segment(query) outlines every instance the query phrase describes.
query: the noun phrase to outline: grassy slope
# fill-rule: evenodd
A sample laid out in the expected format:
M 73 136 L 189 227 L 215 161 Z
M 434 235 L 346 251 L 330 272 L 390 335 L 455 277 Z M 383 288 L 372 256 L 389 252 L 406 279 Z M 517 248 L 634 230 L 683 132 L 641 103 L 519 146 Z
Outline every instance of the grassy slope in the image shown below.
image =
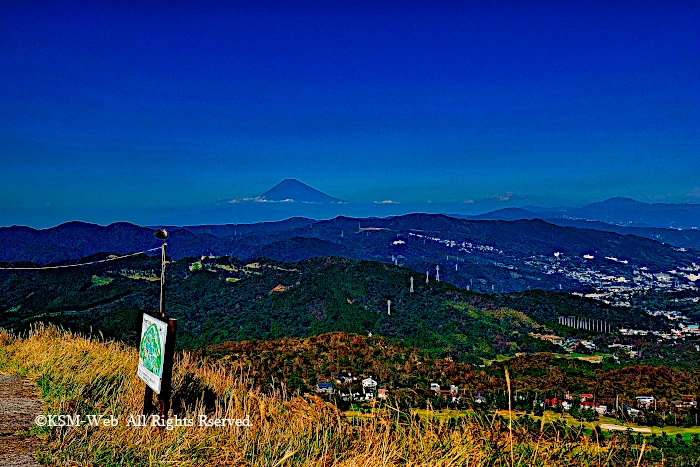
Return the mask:
M 281 394 L 264 395 L 251 388 L 241 373 L 212 364 L 199 362 L 189 353 L 178 355 L 173 382 L 177 392 L 192 404 L 186 415 L 192 417 L 204 411 L 206 396 L 197 402 L 193 395 L 208 394 L 216 400 L 208 415 L 216 417 L 249 418 L 254 426 L 244 429 L 230 428 L 208 429 L 197 427 L 179 427 L 165 431 L 152 427 L 128 427 L 123 418 L 140 413 L 144 387 L 135 375 L 137 359 L 135 351 L 119 343 L 102 343 L 51 328 L 39 328 L 23 339 L 0 332 L 0 371 L 26 375 L 38 382 L 50 413 L 115 415 L 123 420 L 117 427 L 56 428 L 39 431 L 48 441 L 40 456 L 45 464 L 80 466 L 210 465 L 233 466 L 444 466 L 606 466 L 635 465 L 638 454 L 617 443 L 601 447 L 564 426 L 543 426 L 538 434 L 513 430 L 513 455 L 507 425 L 502 418 L 465 418 L 456 423 L 416 419 L 396 412 L 365 423 L 351 423 L 333 407 L 314 397 L 285 399 Z

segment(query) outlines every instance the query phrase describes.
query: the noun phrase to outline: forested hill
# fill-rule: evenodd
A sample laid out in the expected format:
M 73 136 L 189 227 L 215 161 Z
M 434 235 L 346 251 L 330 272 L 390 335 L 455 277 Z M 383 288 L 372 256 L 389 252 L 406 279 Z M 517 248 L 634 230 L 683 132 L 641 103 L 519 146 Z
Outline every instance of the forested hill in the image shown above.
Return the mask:
M 264 385 L 272 381 L 284 381 L 288 389 L 306 391 L 313 390 L 317 381 L 333 381 L 342 376 L 371 377 L 386 387 L 428 388 L 432 382 L 484 390 L 493 390 L 502 386 L 502 378 L 489 376 L 464 364 L 444 359 L 433 359 L 427 352 L 378 336 L 369 337 L 344 333 L 326 333 L 308 338 L 289 338 L 267 341 L 228 342 L 202 349 L 201 355 L 212 360 L 229 365 L 249 374 L 252 380 Z
M 501 297 L 476 294 L 433 279 L 427 284 L 424 276 L 406 268 L 374 262 L 358 261 L 335 257 L 317 258 L 291 263 L 262 260 L 246 263 L 227 257 L 175 260 L 168 266 L 166 303 L 169 314 L 180 320 L 178 343 L 180 347 L 195 348 L 223 341 L 308 336 L 335 331 L 402 339 L 406 344 L 428 350 L 432 355 L 476 362 L 501 354 L 556 349 L 552 344 L 530 337 L 530 333 L 546 333 L 553 329 L 562 335 L 577 332 L 557 325 L 558 313 L 590 318 L 603 318 L 612 323 L 642 324 L 655 328 L 664 324 L 648 316 L 631 316 L 592 300 L 546 292 Z M 159 262 L 156 258 L 140 256 L 81 268 L 38 271 L 0 272 L 0 326 L 22 330 L 35 321 L 52 321 L 80 331 L 97 330 L 108 336 L 136 343 L 141 312 L 158 309 Z M 414 280 L 414 292 L 410 291 L 411 276 Z
M 673 400 L 684 394 L 697 394 L 700 388 L 697 369 L 678 370 L 662 366 L 623 366 L 612 364 L 595 364 L 584 360 L 545 353 L 521 355 L 478 368 L 449 360 L 432 358 L 427 352 L 378 336 L 369 337 L 342 333 L 328 333 L 308 338 L 290 338 L 268 341 L 227 342 L 202 349 L 199 355 L 247 374 L 258 387 L 271 388 L 271 384 L 283 382 L 288 391 L 313 391 L 318 381 L 336 381 L 339 377 L 350 375 L 359 379 L 371 377 L 386 389 L 409 388 L 426 396 L 431 382 L 446 386 L 452 384 L 458 385 L 463 396 L 470 401 L 477 392 L 486 393 L 506 390 L 505 367 L 509 369 L 513 391 L 537 393 L 541 395 L 562 397 L 564 393 L 594 393 L 598 402 L 614 404 L 616 399 L 622 404 L 633 404 L 637 395 L 654 394 L 663 408 L 668 408 Z
M 262 256 L 281 261 L 296 261 L 313 257 L 336 256 L 393 263 L 433 274 L 439 265 L 443 281 L 484 292 L 522 291 L 533 288 L 572 291 L 603 284 L 607 277 L 621 278 L 630 283 L 640 279 L 640 272 L 673 274 L 675 280 L 685 284 L 692 279 L 683 270 L 695 270 L 700 262 L 700 252 L 675 247 L 637 236 L 555 225 L 539 220 L 497 221 L 475 221 L 434 214 L 411 214 L 397 217 L 360 219 L 341 217 L 325 221 L 295 219 L 274 223 L 219 226 L 202 226 L 170 229 L 169 253 L 176 259 L 200 255 L 231 256 L 249 261 Z M 75 259 L 104 251 L 124 254 L 156 247 L 160 244 L 153 236 L 153 229 L 122 223 L 102 226 L 73 222 L 49 229 L 37 230 L 21 227 L 0 228 L 0 261 L 31 261 L 43 264 Z

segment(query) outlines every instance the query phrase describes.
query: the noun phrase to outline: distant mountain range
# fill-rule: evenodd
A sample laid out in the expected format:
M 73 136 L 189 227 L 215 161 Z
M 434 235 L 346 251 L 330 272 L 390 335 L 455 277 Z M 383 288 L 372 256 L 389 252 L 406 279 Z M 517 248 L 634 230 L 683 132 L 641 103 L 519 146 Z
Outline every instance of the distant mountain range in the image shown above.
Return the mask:
M 628 198 L 618 197 L 580 207 L 565 207 L 547 208 L 539 206 L 510 207 L 472 216 L 463 212 L 470 206 L 463 203 L 446 203 L 406 204 L 395 202 L 356 203 L 343 201 L 313 188 L 295 179 L 286 179 L 259 196 L 234 200 L 207 210 L 201 210 L 184 215 L 180 213 L 159 219 L 160 224 L 183 225 L 178 219 L 188 218 L 198 224 L 221 224 L 235 218 L 237 223 L 281 220 L 293 217 L 303 217 L 317 219 L 330 219 L 338 216 L 359 217 L 383 217 L 422 212 L 437 214 L 447 214 L 474 220 L 516 220 L 537 218 L 550 221 L 588 221 L 601 222 L 619 227 L 633 227 L 675 229 L 700 229 L 700 204 L 682 204 L 644 203 Z M 660 231 L 648 235 L 661 235 Z
M 586 207 L 578 211 L 574 208 L 567 209 L 559 208 L 554 211 L 537 211 L 535 206 L 529 209 L 521 208 L 506 208 L 482 214 L 470 216 L 457 214 L 455 217 L 473 220 L 504 220 L 508 221 L 541 219 L 556 225 L 620 233 L 624 235 L 635 235 L 652 239 L 679 247 L 700 249 L 700 229 L 694 227 L 688 228 L 676 228 L 644 227 L 629 223 L 612 223 L 595 220 L 596 215 L 586 218 L 580 214 L 583 209 L 590 212 L 594 208 Z M 680 219 L 678 212 L 688 213 L 689 225 L 697 225 L 692 220 L 693 212 L 699 205 L 644 205 L 648 206 L 655 206 L 652 210 L 658 209 L 659 216 L 671 212 Z M 619 199 L 608 200 L 612 206 L 626 205 Z M 680 210 L 665 210 L 669 206 L 676 206 L 684 208 Z M 605 207 L 606 202 L 594 204 Z M 577 217 L 565 213 L 579 213 Z M 603 207 L 603 211 L 610 212 L 610 209 Z M 633 206 L 645 203 L 638 203 L 633 201 Z M 599 218 L 605 218 L 601 214 Z
M 54 208 L 30 209 L 0 209 L 0 225 L 23 224 L 38 226 L 55 226 L 63 220 L 81 219 L 100 224 L 108 224 L 118 220 L 126 220 L 141 225 L 203 225 L 244 224 L 280 221 L 296 217 L 325 220 L 341 216 L 361 218 L 395 216 L 421 212 L 435 214 L 445 214 L 472 219 L 516 220 L 540 218 L 545 220 L 590 221 L 602 222 L 620 227 L 634 227 L 676 229 L 700 229 L 700 204 L 681 204 L 643 203 L 627 198 L 615 198 L 581 207 L 564 207 L 548 208 L 537 206 L 513 207 L 513 200 L 486 199 L 473 203 L 451 202 L 435 203 L 402 203 L 392 199 L 391 195 L 387 195 L 387 199 L 361 203 L 342 200 L 322 192 L 295 179 L 286 179 L 259 195 L 238 199 L 224 200 L 203 205 L 160 208 L 71 210 Z M 507 206 L 506 210 L 496 209 L 503 206 Z
M 367 217 L 338 216 L 325 220 L 294 216 L 275 222 L 170 226 L 169 253 L 175 259 L 202 255 L 230 256 L 246 260 L 262 257 L 284 261 L 297 261 L 313 257 L 338 256 L 361 260 L 375 260 L 405 266 L 435 277 L 440 269 L 442 280 L 483 292 L 526 290 L 532 288 L 571 291 L 602 285 L 607 281 L 640 281 L 644 274 L 661 273 L 679 283 L 695 280 L 700 259 L 700 230 L 640 226 L 645 224 L 698 225 L 700 205 L 646 204 L 622 197 L 578 208 L 507 208 L 473 216 L 411 213 L 397 216 Z M 0 228 L 0 261 L 45 264 L 70 261 L 98 253 L 123 254 L 155 248 L 161 243 L 153 237 L 153 230 L 163 225 L 145 227 L 123 222 L 103 226 L 79 222 L 71 222 L 43 230 L 15 226 Z M 364 207 L 325 194 L 294 179 L 287 179 L 257 197 L 232 201 L 208 214 L 215 218 L 230 218 L 232 212 L 276 213 L 280 216 L 290 212 L 312 212 L 329 215 L 339 210 L 363 211 Z M 389 204 L 377 208 L 401 211 L 406 206 Z
M 474 216 L 464 216 L 471 219 L 491 219 L 508 220 L 531 219 L 538 218 L 546 220 L 570 220 L 597 221 L 615 225 L 619 227 L 653 227 L 675 229 L 700 229 L 700 204 L 671 204 L 655 203 L 651 204 L 639 202 L 629 198 L 616 197 L 600 202 L 593 203 L 579 208 L 573 207 L 545 208 L 534 206 L 530 206 L 526 208 L 508 208 Z
M 399 264 L 428 274 L 433 281 L 439 265 L 442 280 L 481 291 L 513 291 L 534 288 L 557 290 L 579 290 L 591 282 L 581 278 L 584 272 L 603 276 L 633 278 L 644 267 L 650 272 L 663 272 L 693 267 L 693 263 L 700 263 L 700 252 L 664 244 L 638 236 L 558 225 L 540 220 L 470 220 L 431 214 L 412 214 L 386 218 L 359 218 L 339 217 L 325 221 L 297 218 L 275 223 L 182 227 L 170 227 L 169 252 L 175 259 L 200 255 L 231 256 L 245 260 L 263 257 L 285 261 L 296 261 L 312 257 L 337 256 Z M 71 221 L 51 229 L 37 230 L 25 227 L 0 227 L 0 261 L 20 262 L 25 261 L 43 264 L 75 260 L 95 253 L 108 252 L 122 254 L 156 247 L 161 243 L 154 238 L 152 228 L 123 223 L 112 224 L 105 227 Z

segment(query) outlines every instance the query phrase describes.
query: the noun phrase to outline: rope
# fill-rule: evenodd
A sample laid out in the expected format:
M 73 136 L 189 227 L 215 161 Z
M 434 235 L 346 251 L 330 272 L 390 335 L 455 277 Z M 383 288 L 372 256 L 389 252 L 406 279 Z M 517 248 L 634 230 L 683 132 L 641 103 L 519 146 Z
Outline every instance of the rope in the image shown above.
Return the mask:
M 161 250 L 161 247 L 157 247 L 151 249 L 139 252 L 129 254 L 117 257 L 110 258 L 96 261 L 75 264 L 69 265 L 49 266 L 41 267 L 26 267 L 10 268 L 0 267 L 0 270 L 40 270 L 57 269 L 64 268 L 77 267 L 101 263 L 118 260 L 129 257 L 138 255 L 157 250 Z

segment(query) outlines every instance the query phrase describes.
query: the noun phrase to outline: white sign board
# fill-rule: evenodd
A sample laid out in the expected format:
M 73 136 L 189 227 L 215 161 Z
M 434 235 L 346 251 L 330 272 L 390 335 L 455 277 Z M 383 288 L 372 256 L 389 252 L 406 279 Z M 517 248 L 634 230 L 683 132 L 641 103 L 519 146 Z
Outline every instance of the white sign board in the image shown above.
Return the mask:
M 141 339 L 139 350 L 138 377 L 144 381 L 147 385 L 157 393 L 161 393 L 161 387 L 165 353 L 168 324 L 144 313 L 143 317 Z

